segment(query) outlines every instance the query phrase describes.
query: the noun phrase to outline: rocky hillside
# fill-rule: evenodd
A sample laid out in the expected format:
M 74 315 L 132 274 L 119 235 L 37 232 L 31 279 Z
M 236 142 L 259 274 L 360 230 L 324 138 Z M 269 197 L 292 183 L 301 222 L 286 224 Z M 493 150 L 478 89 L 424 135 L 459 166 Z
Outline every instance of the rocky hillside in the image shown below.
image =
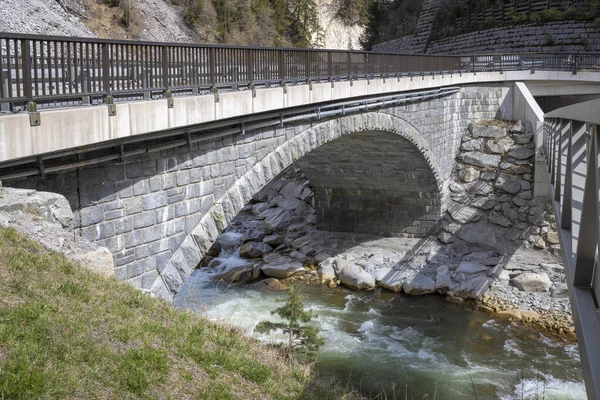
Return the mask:
M 244 2 L 240 0 L 238 8 L 235 3 L 231 4 L 235 10 L 246 10 L 230 21 L 224 21 L 220 9 L 209 2 L 199 11 L 190 8 L 197 2 L 185 0 L 32 0 L 25 2 L 18 0 L 3 0 L 0 4 L 0 32 L 11 32 L 35 34 L 122 39 L 135 39 L 151 41 L 218 43 L 246 45 L 292 45 L 292 39 L 284 37 L 281 43 L 276 42 L 274 33 L 276 29 L 270 16 L 272 12 L 268 9 L 258 9 L 244 8 Z M 337 18 L 337 6 L 335 0 L 319 0 L 315 5 L 319 23 L 322 30 L 313 34 L 313 42 L 324 48 L 356 49 L 360 47 L 358 40 L 363 30 L 360 24 L 346 25 Z M 239 21 L 246 21 L 246 25 Z

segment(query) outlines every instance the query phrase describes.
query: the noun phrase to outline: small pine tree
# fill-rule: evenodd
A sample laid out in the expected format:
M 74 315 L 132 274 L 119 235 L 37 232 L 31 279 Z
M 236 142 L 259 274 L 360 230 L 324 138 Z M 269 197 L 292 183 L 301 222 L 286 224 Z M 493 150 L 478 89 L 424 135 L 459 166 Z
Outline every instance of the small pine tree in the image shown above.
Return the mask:
M 312 318 L 312 311 L 304 309 L 303 301 L 306 297 L 298 295 L 294 286 L 292 286 L 287 290 L 287 299 L 279 299 L 278 302 L 285 302 L 283 306 L 271 312 L 280 316 L 286 322 L 261 321 L 254 330 L 259 333 L 269 333 L 275 330 L 280 330 L 288 336 L 288 343 L 285 349 L 288 356 L 294 354 L 313 362 L 318 353 L 319 348 L 324 342 L 322 338 L 318 335 L 318 329 L 311 326 L 303 325 L 303 323 L 308 323 Z

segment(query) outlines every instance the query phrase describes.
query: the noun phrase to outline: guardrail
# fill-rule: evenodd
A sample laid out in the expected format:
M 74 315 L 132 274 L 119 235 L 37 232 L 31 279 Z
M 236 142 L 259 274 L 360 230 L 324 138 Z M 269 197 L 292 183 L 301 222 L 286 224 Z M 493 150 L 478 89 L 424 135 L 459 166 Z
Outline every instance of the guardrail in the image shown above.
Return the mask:
M 600 270 L 597 253 L 600 248 L 599 222 L 600 218 L 599 192 L 600 188 L 600 107 L 600 99 L 558 109 L 545 115 L 543 148 L 549 173 L 556 218 L 572 309 L 573 311 L 588 397 L 594 399 L 600 398 L 600 341 L 597 336 L 600 331 L 600 316 L 598 304 L 600 297 Z
M 362 79 L 420 74 L 529 69 L 544 69 L 576 71 L 584 69 L 600 70 L 600 54 L 551 54 L 539 53 L 476 55 L 466 56 L 413 55 L 332 50 L 283 48 L 268 48 L 123 41 L 83 38 L 57 37 L 0 33 L 0 105 L 4 111 L 24 106 L 28 101 L 43 104 L 88 104 L 122 99 L 168 97 L 179 94 L 246 88 L 254 85 L 293 84 L 326 81 Z

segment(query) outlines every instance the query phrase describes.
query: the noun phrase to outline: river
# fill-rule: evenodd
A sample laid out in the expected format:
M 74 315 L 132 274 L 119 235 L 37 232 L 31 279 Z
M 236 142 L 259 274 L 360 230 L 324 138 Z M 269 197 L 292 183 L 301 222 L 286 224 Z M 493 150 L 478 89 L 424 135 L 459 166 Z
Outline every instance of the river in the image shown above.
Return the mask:
M 414 297 L 378 290 L 371 292 L 353 292 L 343 288 L 330 289 L 324 286 L 304 285 L 299 288 L 302 295 L 307 296 L 304 305 L 315 313 L 314 324 L 319 327 L 325 341 L 318 358 L 317 368 L 324 375 L 333 375 L 343 380 L 348 380 L 366 395 L 374 396 L 385 390 L 389 399 L 415 398 L 442 399 L 586 399 L 577 345 L 548 337 L 539 331 L 511 325 L 508 321 L 497 321 L 489 314 L 475 310 L 468 305 L 458 305 L 445 302 L 444 297 L 435 295 Z M 261 320 L 276 320 L 270 312 L 280 305 L 276 300 L 285 297 L 285 293 L 260 290 L 252 285 L 238 285 L 216 284 L 211 275 L 212 270 L 205 268 L 194 272 L 174 301 L 177 307 L 192 309 L 210 319 L 234 325 L 267 342 L 277 340 L 277 336 L 254 335 L 253 328 Z M 221 254 L 232 265 L 243 261 L 233 252 Z

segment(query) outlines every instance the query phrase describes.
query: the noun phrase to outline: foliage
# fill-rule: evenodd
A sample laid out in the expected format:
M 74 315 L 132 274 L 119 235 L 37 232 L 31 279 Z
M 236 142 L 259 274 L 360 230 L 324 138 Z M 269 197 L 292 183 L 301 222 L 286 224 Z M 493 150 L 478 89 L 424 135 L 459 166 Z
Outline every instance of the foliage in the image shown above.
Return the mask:
M 281 357 L 278 352 L 244 336 L 238 331 L 210 322 L 191 313 L 176 309 L 166 302 L 151 297 L 127 285 L 74 266 L 61 255 L 53 253 L 26 239 L 14 230 L 0 228 L 0 399 L 32 399 L 157 398 L 240 399 L 263 398 L 284 399 L 361 398 L 347 386 L 318 378 L 306 364 L 293 363 Z
M 324 343 L 322 338 L 318 336 L 318 329 L 308 325 L 304 325 L 312 320 L 312 312 L 305 310 L 302 301 L 306 298 L 297 294 L 293 285 L 288 290 L 286 299 L 280 299 L 281 302 L 285 301 L 284 305 L 271 312 L 282 318 L 284 322 L 261 321 L 256 327 L 255 331 L 261 333 L 268 333 L 276 330 L 280 330 L 288 336 L 288 342 L 285 348 L 286 354 L 290 355 L 294 354 L 299 355 L 304 359 L 312 361 L 316 358 L 320 346 Z
M 319 37 L 322 31 L 318 18 L 318 8 L 315 0 L 171 0 L 172 3 L 183 7 L 184 22 L 198 33 L 201 40 L 227 44 L 269 46 L 280 46 L 315 47 L 319 45 Z
M 336 17 L 346 25 L 350 26 L 358 24 L 363 25 L 367 23 L 369 19 L 369 8 L 370 2 L 367 0 L 335 0 L 333 3 L 336 9 Z
M 399 29 L 403 23 L 408 23 L 416 21 L 421 13 L 423 0 L 394 0 L 390 1 L 374 0 L 365 7 L 367 11 L 367 21 L 364 32 L 360 40 L 362 47 L 366 50 L 370 50 L 374 44 L 400 37 L 402 34 Z

